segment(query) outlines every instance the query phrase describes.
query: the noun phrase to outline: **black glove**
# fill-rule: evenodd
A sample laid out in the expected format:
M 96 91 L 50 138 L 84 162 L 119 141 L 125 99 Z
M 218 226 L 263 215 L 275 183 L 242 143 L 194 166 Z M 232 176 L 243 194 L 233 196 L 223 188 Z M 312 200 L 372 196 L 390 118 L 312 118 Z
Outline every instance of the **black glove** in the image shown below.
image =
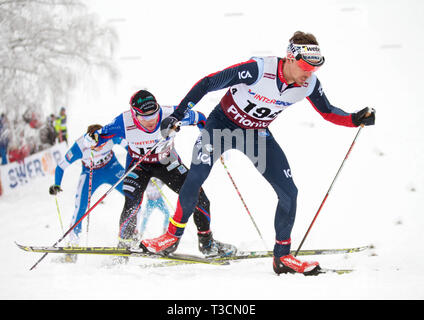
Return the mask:
M 94 141 L 98 142 L 99 138 L 99 136 L 97 132 L 95 131 L 91 132 L 88 133 L 88 134 Z
M 168 138 L 170 135 L 172 131 L 178 132 L 180 129 L 180 124 L 178 119 L 171 115 L 162 120 L 160 128 L 161 130 L 161 134 L 164 138 Z
M 375 123 L 375 109 L 367 107 L 353 114 L 352 115 L 352 121 L 355 126 L 366 125 L 364 126 L 374 125 Z
M 55 195 L 59 192 L 63 191 L 60 186 L 56 185 L 53 185 L 49 187 L 49 194 L 51 195 Z
M 85 133 L 83 143 L 85 147 L 93 149 L 91 148 L 93 148 L 97 146 L 98 142 L 98 134 L 93 132 L 91 132 L 86 134 Z

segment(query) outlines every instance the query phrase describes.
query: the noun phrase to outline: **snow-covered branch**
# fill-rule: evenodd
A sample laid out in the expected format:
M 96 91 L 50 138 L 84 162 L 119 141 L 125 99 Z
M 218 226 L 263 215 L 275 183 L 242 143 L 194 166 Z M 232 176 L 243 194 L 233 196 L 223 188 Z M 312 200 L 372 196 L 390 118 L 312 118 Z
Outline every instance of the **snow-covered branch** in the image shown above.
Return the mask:
M 0 0 L 0 112 L 6 112 L 15 118 L 21 116 L 29 106 L 41 113 L 49 113 L 66 103 L 72 90 L 81 74 L 81 70 L 91 70 L 95 68 L 107 72 L 113 79 L 117 73 L 113 60 L 114 51 L 118 39 L 114 30 L 110 27 L 101 24 L 95 15 L 89 13 L 86 6 L 79 0 Z

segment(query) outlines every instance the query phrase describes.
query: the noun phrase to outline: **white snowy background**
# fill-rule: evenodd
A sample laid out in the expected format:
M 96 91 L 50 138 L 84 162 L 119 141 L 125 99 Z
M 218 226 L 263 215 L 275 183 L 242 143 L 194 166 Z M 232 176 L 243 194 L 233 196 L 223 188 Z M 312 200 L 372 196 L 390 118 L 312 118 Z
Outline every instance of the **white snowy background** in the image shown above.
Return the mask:
M 288 39 L 297 30 L 315 33 L 327 62 L 317 74 L 331 103 L 349 112 L 368 106 L 377 109 L 376 126 L 364 128 L 303 248 L 338 248 L 373 244 L 375 249 L 357 254 L 305 257 L 318 260 L 323 267 L 354 268 L 355 272 L 343 275 L 330 274 L 313 277 L 298 275 L 275 276 L 271 258 L 237 262 L 227 266 L 190 265 L 145 269 L 146 259 L 132 258 L 128 265 L 107 267 L 109 257 L 80 255 L 77 264 L 60 264 L 53 261 L 59 256 L 51 254 L 33 271 L 28 270 L 42 254 L 22 252 L 13 241 L 28 245 L 51 245 L 62 236 L 54 198 L 47 193 L 54 177 L 49 177 L 22 188 L 20 192 L 0 197 L 0 299 L 277 299 L 424 299 L 423 212 L 424 186 L 424 139 L 422 125 L 424 110 L 421 101 L 424 44 L 422 40 L 424 3 L 418 0 L 392 1 L 373 0 L 233 1 L 132 1 L 88 0 L 89 9 L 97 12 L 101 19 L 114 24 L 119 32 L 120 44 L 117 55 L 121 76 L 115 85 L 98 76 L 95 82 L 81 83 L 68 106 L 69 139 L 71 143 L 82 134 L 90 123 L 108 124 L 115 116 L 128 109 L 129 97 L 139 89 L 146 88 L 155 94 L 160 104 L 177 104 L 197 81 L 204 76 L 257 55 L 284 55 Z M 314 216 L 358 129 L 337 126 L 323 120 L 306 100 L 284 111 L 270 128 L 288 157 L 294 179 L 299 191 L 297 216 L 292 235 L 292 248 L 296 249 Z M 256 171 L 246 157 L 234 151 L 226 156 L 227 165 L 266 241 L 265 248 L 221 164 L 217 162 L 203 188 L 211 200 L 212 228 L 216 239 L 234 244 L 241 249 L 271 250 L 274 242 L 273 218 L 277 199 L 272 189 Z M 90 214 L 90 233 L 81 243 L 99 246 L 116 245 L 119 219 L 124 198 L 115 190 Z M 75 164 L 64 173 L 63 192 L 57 197 L 66 229 L 73 213 L 75 192 L 81 165 Z M 187 166 L 198 129 L 191 127 L 180 130 L 175 144 Z M 178 252 L 198 254 L 195 224 L 190 220 Z M 209 115 L 225 91 L 208 94 L 195 109 Z M 160 235 L 161 214 L 151 217 L 146 237 Z M 94 194 L 93 203 L 109 188 L 105 185 Z M 165 188 L 166 196 L 174 203 L 178 197 Z M 116 151 L 123 164 L 125 153 L 116 146 Z

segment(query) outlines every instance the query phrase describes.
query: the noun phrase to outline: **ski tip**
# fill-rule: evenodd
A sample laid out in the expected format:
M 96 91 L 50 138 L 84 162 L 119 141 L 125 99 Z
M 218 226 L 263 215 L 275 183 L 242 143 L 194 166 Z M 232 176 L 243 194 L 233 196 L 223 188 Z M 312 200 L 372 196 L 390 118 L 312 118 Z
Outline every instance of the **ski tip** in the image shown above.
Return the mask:
M 351 273 L 352 272 L 356 270 L 352 269 L 338 269 L 326 268 L 322 268 L 318 266 L 318 267 L 310 271 L 302 273 L 298 273 L 294 272 L 292 273 L 288 272 L 287 274 L 298 275 L 302 275 L 310 277 L 311 276 L 317 276 L 325 274 L 335 274 L 339 275 Z M 280 274 L 277 274 L 277 276 L 280 276 Z M 285 273 L 280 273 L 283 274 Z
M 333 269 L 323 268 L 317 273 L 322 273 L 326 274 L 331 273 L 340 275 L 344 274 L 348 274 L 354 272 L 354 269 Z
M 17 248 L 23 249 L 21 250 L 29 251 L 29 247 L 27 247 L 18 243 L 19 242 L 14 241 L 15 245 L 19 247 Z
M 32 251 L 31 247 L 23 245 L 20 244 L 15 241 L 15 243 L 18 247 L 19 248 L 25 251 L 29 251 L 28 252 Z

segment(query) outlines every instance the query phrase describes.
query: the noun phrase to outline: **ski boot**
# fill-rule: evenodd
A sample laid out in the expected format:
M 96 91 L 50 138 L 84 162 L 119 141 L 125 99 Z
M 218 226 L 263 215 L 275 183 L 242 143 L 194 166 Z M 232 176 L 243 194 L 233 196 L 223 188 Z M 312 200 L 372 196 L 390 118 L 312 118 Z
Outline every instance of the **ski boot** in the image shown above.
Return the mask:
M 134 242 L 134 239 L 125 239 L 119 238 L 119 241 L 117 247 L 120 248 L 131 248 Z M 115 265 L 123 264 L 127 264 L 129 261 L 129 257 L 127 256 L 114 256 L 112 259 L 112 263 Z
M 199 232 L 198 235 L 198 241 L 199 239 L 198 247 L 199 251 L 207 258 L 212 257 L 224 257 L 233 256 L 237 253 L 237 249 L 234 245 L 223 243 L 214 239 L 211 231 L 205 233 Z
M 80 240 L 79 235 L 73 232 L 72 231 L 69 235 L 69 238 L 67 246 L 70 247 L 79 247 L 79 244 Z M 58 260 L 63 263 L 76 263 L 78 258 L 78 255 L 76 254 L 66 253 L 66 254 Z
M 146 239 L 141 241 L 139 247 L 146 252 L 151 253 L 160 253 L 166 255 L 173 252 L 177 249 L 180 239 L 172 235 L 167 232 L 161 236 L 153 239 Z
M 281 257 L 274 257 L 273 262 L 273 268 L 275 273 L 279 274 L 284 273 L 284 274 L 289 273 L 300 273 L 306 276 L 311 275 L 317 275 L 321 269 L 318 262 L 314 261 L 308 262 L 299 260 L 291 254 Z

